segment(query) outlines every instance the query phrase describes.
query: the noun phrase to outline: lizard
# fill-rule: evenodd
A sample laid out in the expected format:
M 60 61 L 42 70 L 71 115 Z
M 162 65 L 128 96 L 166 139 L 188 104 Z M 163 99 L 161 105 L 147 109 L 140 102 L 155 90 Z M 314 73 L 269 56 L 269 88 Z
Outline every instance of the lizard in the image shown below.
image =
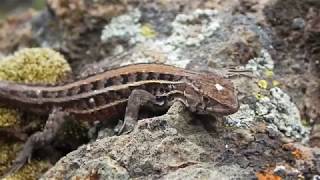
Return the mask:
M 190 112 L 201 115 L 222 116 L 236 113 L 239 107 L 237 92 L 232 82 L 219 74 L 205 72 L 198 72 L 163 64 L 149 64 L 136 64 L 119 67 L 96 74 L 74 81 L 58 85 L 38 85 L 8 82 L 9 81 L 0 81 L 0 105 L 37 113 L 49 114 L 49 116 L 44 129 L 33 134 L 28 138 L 22 149 L 14 161 L 9 174 L 18 170 L 28 161 L 30 160 L 33 150 L 52 142 L 66 116 L 71 116 L 77 119 L 92 121 L 106 121 L 124 119 L 122 124 L 118 130 L 118 134 L 129 133 L 133 130 L 139 117 L 139 112 L 142 107 L 154 111 L 165 111 L 176 101 L 180 101 Z

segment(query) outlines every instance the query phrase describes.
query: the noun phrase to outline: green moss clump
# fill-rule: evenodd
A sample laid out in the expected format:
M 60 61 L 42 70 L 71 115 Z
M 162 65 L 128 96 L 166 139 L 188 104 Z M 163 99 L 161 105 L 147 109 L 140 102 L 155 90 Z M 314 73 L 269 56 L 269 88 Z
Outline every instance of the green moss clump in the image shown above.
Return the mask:
M 54 84 L 64 79 L 71 72 L 71 68 L 65 59 L 60 53 L 48 48 L 27 48 L 19 51 L 10 56 L 5 57 L 4 59 L 0 60 L 0 80 L 12 81 L 21 83 Z M 0 176 L 9 166 L 10 162 L 14 159 L 18 149 L 21 149 L 21 143 L 14 143 L 10 145 L 0 142 Z M 37 174 L 48 167 L 48 163 L 41 161 L 33 161 L 32 163 L 27 165 L 20 171 L 5 179 L 36 179 Z M 16 126 L 19 119 L 19 113 L 14 110 L 2 108 L 0 108 L 0 127 Z
M 43 172 L 50 168 L 50 164 L 49 162 L 41 161 L 33 161 L 32 163 L 28 164 L 21 169 L 22 170 L 5 178 L 5 180 L 31 180 L 38 179 L 38 176 L 42 174 L 38 172 Z
M 20 114 L 15 111 L 15 110 L 3 108 L 0 108 L 0 127 L 7 127 L 15 125 L 17 122 L 17 118 L 21 116 L 18 115 Z
M 0 61 L 0 80 L 6 80 L 24 83 L 36 83 L 53 84 L 64 78 L 67 74 L 71 72 L 71 68 L 63 56 L 59 53 L 51 49 L 47 48 L 27 48 L 19 51 L 15 53 L 11 56 L 6 57 Z
M 18 82 L 23 83 L 36 83 L 53 84 L 64 78 L 67 74 L 71 72 L 71 68 L 63 56 L 59 53 L 51 49 L 47 48 L 26 48 L 28 49 L 23 49 L 10 56 L 6 57 L 0 61 L 0 80 L 6 80 Z M 18 114 L 16 111 L 2 108 L 0 108 L 0 127 L 5 127 L 13 125 L 17 122 Z
M 5 180 L 28 180 L 37 179 L 37 176 L 39 176 L 40 172 L 44 172 L 43 171 L 48 169 L 50 166 L 49 162 L 43 161 L 39 161 L 33 160 L 32 163 L 26 164 L 20 171 L 16 173 L 6 177 Z M 0 149 L 0 176 L 10 167 L 10 163 L 20 149 L 22 144 L 1 144 Z
M 18 149 L 22 147 L 18 144 L 13 144 L 1 143 L 0 150 L 0 175 L 6 170 L 7 166 L 9 166 L 11 160 L 13 159 L 14 155 L 18 150 Z

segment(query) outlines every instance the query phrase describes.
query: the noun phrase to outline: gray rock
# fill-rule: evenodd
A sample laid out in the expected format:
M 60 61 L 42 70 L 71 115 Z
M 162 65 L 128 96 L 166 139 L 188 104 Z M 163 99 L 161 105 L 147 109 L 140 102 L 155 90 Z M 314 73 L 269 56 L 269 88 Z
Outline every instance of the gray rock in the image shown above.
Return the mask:
M 273 123 L 278 127 L 279 131 L 283 132 L 287 136 L 291 136 L 295 138 L 300 139 L 306 137 L 310 130 L 302 125 L 299 111 L 296 105 L 291 101 L 290 97 L 279 88 L 278 87 L 270 89 L 271 96 L 269 100 L 269 98 L 262 98 L 257 104 L 257 115 L 263 116 L 268 122 Z
M 125 179 L 135 177 L 139 177 L 139 179 L 162 178 L 166 179 L 172 177 L 180 178 L 186 176 L 186 172 L 194 166 L 196 167 L 193 171 L 193 176 L 211 177 L 215 175 L 221 174 L 221 177 L 227 177 L 229 173 L 236 177 L 240 174 L 250 174 L 250 170 L 228 167 L 234 169 L 233 173 L 225 171 L 226 167 L 220 169 L 206 163 L 210 161 L 210 155 L 202 144 L 208 144 L 208 142 L 200 142 L 209 140 L 210 134 L 204 131 L 203 126 L 194 126 L 184 119 L 189 119 L 188 114 L 184 109 L 181 103 L 177 103 L 169 110 L 168 114 L 158 117 L 139 121 L 137 126 L 132 133 L 127 135 L 107 137 L 96 141 L 87 145 L 82 146 L 62 159 L 41 178 L 44 179 L 56 179 L 83 178 L 96 175 L 101 179 L 107 178 L 114 179 Z M 198 138 L 202 139 L 199 142 Z
M 143 37 L 140 33 L 141 23 L 140 25 L 139 21 L 141 17 L 141 13 L 139 10 L 135 9 L 129 13 L 112 19 L 111 23 L 105 26 L 102 32 L 101 39 L 104 42 L 109 42 L 115 39 L 120 40 L 129 41 L 129 44 L 132 45 L 138 42 L 143 41 Z

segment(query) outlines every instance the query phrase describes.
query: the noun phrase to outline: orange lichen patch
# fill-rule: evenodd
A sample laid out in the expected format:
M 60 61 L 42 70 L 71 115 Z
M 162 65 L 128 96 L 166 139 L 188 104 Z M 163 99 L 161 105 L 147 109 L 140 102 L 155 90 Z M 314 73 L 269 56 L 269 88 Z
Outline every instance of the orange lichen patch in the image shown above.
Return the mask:
M 259 180 L 281 180 L 283 179 L 279 176 L 275 175 L 271 172 L 260 172 L 256 173 L 256 175 L 258 179 Z
M 291 153 L 295 159 L 303 159 L 304 156 L 302 151 L 293 145 L 293 144 L 290 143 L 288 144 L 283 145 L 283 147 L 286 151 L 287 150 L 291 151 Z
M 296 160 L 310 160 L 314 158 L 313 155 L 312 150 L 310 148 L 302 146 L 298 144 L 289 143 L 284 145 L 283 144 L 283 149 L 290 151 L 293 156 Z
M 291 152 L 293 156 L 297 159 L 303 159 L 303 154 L 301 150 L 297 149 L 295 149 L 295 150 Z

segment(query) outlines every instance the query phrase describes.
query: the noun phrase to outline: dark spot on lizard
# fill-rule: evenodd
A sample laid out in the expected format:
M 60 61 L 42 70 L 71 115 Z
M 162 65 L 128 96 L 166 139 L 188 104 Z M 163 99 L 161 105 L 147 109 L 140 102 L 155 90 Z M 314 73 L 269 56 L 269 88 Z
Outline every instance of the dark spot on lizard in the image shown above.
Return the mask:
M 76 86 L 74 87 L 73 87 L 67 90 L 68 91 L 67 94 L 68 96 L 72 96 L 78 94 L 80 91 L 80 87 Z
M 122 76 L 121 74 L 122 80 L 122 84 L 127 84 L 129 81 L 128 75 L 127 74 L 123 74 Z
M 104 87 L 109 87 L 113 85 L 112 79 L 110 78 L 106 80 L 105 79 L 105 83 Z
M 86 84 L 82 84 L 80 87 L 80 93 L 83 93 L 91 91 L 93 89 L 93 85 L 90 83 Z

